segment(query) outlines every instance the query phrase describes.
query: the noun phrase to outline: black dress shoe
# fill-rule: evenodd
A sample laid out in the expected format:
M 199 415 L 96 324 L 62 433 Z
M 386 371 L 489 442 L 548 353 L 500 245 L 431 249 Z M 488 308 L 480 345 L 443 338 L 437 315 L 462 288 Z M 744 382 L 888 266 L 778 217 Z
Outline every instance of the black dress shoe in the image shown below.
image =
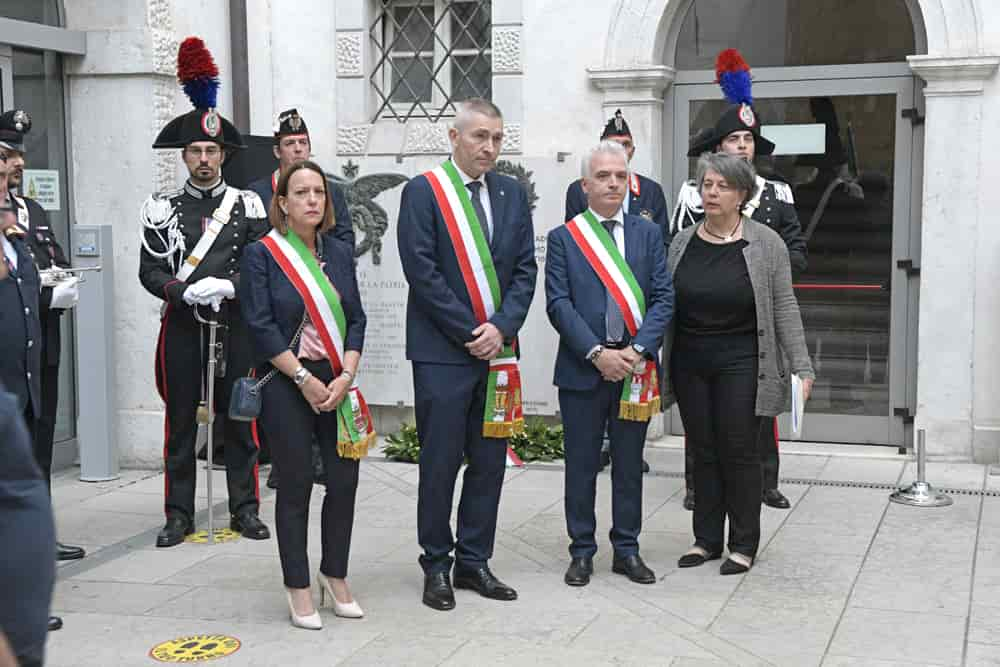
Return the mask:
M 49 616 L 48 619 L 47 629 L 49 632 L 54 631 L 60 630 L 63 626 L 63 622 L 61 618 L 56 616 Z
M 270 538 L 270 533 L 268 528 L 259 518 L 256 512 L 251 510 L 244 510 L 237 515 L 231 517 L 230 528 L 235 531 L 239 532 L 245 537 L 249 539 L 260 540 L 265 540 Z
M 454 576 L 454 584 L 455 588 L 474 590 L 483 597 L 496 600 L 508 601 L 517 600 L 517 594 L 514 589 L 506 585 L 494 576 L 486 565 L 474 570 L 465 570 L 456 566 Z
M 642 461 L 642 473 L 649 473 L 650 471 L 650 466 L 647 461 L 644 458 Z
M 156 542 L 156 547 L 170 547 L 179 544 L 184 541 L 184 537 L 194 531 L 192 522 L 186 518 L 180 515 L 175 514 L 168 517 L 165 525 L 158 534 Z
M 57 560 L 62 561 L 81 559 L 85 557 L 86 553 L 82 547 L 62 544 L 57 542 Z
M 789 509 L 791 505 L 789 501 L 777 488 L 773 489 L 766 489 L 763 493 L 762 499 L 763 503 L 770 507 L 780 509 Z
M 440 611 L 447 611 L 455 608 L 455 600 L 453 591 L 448 572 L 438 572 L 425 575 L 425 581 L 422 601 L 427 606 Z
M 695 508 L 695 492 L 691 489 L 687 489 L 683 502 L 683 508 L 688 511 L 693 511 Z
M 578 587 L 588 585 L 593 571 L 593 562 L 591 557 L 573 557 L 564 577 L 564 582 L 570 586 Z
M 631 581 L 642 584 L 653 584 L 656 580 L 654 572 L 646 566 L 640 556 L 637 554 L 621 558 L 615 556 L 613 562 L 612 571 L 618 574 L 622 574 L 628 577 Z

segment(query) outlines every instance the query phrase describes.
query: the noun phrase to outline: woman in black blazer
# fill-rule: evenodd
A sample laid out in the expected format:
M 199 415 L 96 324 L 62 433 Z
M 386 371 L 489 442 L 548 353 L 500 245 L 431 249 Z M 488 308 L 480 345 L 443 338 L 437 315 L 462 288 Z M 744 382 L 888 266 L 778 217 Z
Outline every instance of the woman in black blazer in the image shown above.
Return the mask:
M 258 360 L 264 364 L 262 371 L 278 370 L 264 387 L 260 422 L 282 476 L 276 499 L 276 520 L 279 551 L 292 622 L 297 627 L 320 630 L 322 623 L 311 598 L 307 546 L 309 500 L 313 484 L 311 446 L 314 437 L 319 443 L 328 478 L 322 512 L 322 560 L 318 576 L 324 600 L 328 593 L 338 616 L 357 618 L 364 614 L 345 583 L 360 459 L 367 445 L 344 449 L 344 433 L 338 449 L 338 423 L 343 417 L 341 402 L 360 403 L 351 393 L 363 345 L 366 320 L 358 291 L 352 249 L 332 236 L 333 224 L 351 224 L 349 220 L 335 221 L 323 170 L 310 160 L 291 167 L 279 180 L 269 214 L 273 229 L 266 238 L 247 247 L 242 259 L 240 300 Z

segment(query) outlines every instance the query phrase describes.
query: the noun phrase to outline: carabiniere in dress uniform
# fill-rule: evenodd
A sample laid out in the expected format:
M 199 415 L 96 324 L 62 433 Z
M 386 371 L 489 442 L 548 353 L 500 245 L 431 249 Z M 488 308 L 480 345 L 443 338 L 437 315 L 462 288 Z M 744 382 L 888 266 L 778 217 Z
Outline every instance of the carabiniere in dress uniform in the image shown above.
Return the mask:
M 165 448 L 165 525 L 155 543 L 162 548 L 176 545 L 194 530 L 194 506 L 196 471 L 195 452 L 199 423 L 206 424 L 207 382 L 215 382 L 216 412 L 222 420 L 231 527 L 251 539 L 267 539 L 271 533 L 258 517 L 259 489 L 257 474 L 258 448 L 251 423 L 228 420 L 226 408 L 234 379 L 251 374 L 252 358 L 246 327 L 235 301 L 242 250 L 270 229 L 262 203 L 256 193 L 235 189 L 224 182 L 221 171 L 226 155 L 245 146 L 238 130 L 215 110 L 219 71 L 200 38 L 189 38 L 181 44 L 178 59 L 178 77 L 195 108 L 169 122 L 156 137 L 153 149 L 180 148 L 190 176 L 181 189 L 148 197 L 140 211 L 143 230 L 139 277 L 145 289 L 163 301 L 155 364 L 157 389 L 166 406 Z M 205 378 L 208 353 L 204 328 L 195 317 L 195 308 L 225 324 L 224 347 L 215 378 Z

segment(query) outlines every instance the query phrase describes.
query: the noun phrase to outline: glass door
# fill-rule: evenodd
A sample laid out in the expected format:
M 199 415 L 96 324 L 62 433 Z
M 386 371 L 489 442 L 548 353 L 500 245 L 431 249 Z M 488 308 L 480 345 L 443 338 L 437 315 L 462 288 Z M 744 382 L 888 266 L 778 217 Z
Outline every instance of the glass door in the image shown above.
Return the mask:
M 911 392 L 907 382 L 916 314 L 911 305 L 906 259 L 914 259 L 910 249 L 919 230 L 911 216 L 913 129 L 903 112 L 914 106 L 913 76 L 857 78 L 781 80 L 780 70 L 765 79 L 755 72 L 754 105 L 764 125 L 762 132 L 778 146 L 775 155 L 755 160 L 762 176 L 790 183 L 809 254 L 808 270 L 793 278 L 817 379 L 807 411 L 802 437 L 806 441 L 903 445 L 906 408 Z M 673 183 L 692 177 L 695 160 L 684 158 L 690 135 L 712 125 L 726 106 L 715 83 L 678 83 L 673 87 Z M 670 429 L 678 433 L 682 427 L 675 411 Z M 806 68 L 785 68 L 796 75 Z M 782 423 L 782 437 L 787 437 L 787 425 Z

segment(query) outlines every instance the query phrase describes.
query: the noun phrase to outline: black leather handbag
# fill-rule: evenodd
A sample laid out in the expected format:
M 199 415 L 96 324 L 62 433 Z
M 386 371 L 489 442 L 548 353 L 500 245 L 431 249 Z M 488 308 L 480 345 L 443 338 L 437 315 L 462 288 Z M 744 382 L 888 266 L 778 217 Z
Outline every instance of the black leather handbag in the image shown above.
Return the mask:
M 241 377 L 234 381 L 228 409 L 228 417 L 235 421 L 249 422 L 259 418 L 262 406 L 262 389 L 279 371 L 274 368 L 261 378 L 249 377 Z M 289 349 L 293 351 L 301 336 L 308 315 L 304 314 L 301 322 L 289 345 Z

